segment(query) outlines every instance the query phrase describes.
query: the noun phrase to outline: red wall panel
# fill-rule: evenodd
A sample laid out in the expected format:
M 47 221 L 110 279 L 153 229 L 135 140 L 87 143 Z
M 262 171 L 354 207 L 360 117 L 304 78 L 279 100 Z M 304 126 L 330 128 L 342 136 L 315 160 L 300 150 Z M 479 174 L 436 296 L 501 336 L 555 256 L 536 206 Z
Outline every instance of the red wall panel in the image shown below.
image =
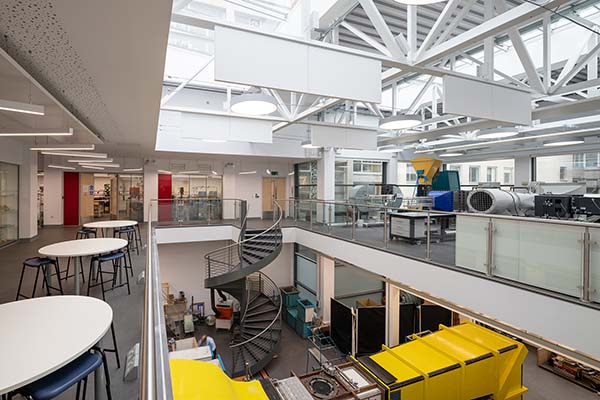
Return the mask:
M 158 210 L 158 221 L 172 221 L 171 209 L 172 211 L 172 203 L 171 199 L 172 195 L 172 181 L 171 174 L 158 174 L 158 197 L 159 201 Z
M 64 172 L 63 181 L 63 214 L 64 218 L 63 223 L 65 225 L 79 225 L 79 173 L 75 172 Z

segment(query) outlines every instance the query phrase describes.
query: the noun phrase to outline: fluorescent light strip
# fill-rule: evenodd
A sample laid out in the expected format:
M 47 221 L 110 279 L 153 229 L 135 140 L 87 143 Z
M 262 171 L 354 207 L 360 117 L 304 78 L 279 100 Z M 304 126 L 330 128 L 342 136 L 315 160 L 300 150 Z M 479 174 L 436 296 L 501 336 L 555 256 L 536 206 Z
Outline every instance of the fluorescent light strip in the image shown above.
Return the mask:
M 37 115 L 45 115 L 45 107 L 42 105 L 38 105 L 7 100 L 0 99 L 0 110 L 7 111 Z
M 138 172 L 143 171 L 143 168 L 141 167 L 139 168 L 128 168 L 122 170 L 125 172 Z
M 119 168 L 120 166 L 120 164 L 112 163 L 113 164 L 107 163 L 101 163 L 97 164 L 93 163 L 87 163 L 85 164 L 78 164 L 82 167 L 91 166 L 100 167 L 115 168 Z
M 108 158 L 106 153 L 81 153 L 69 151 L 42 151 L 41 154 L 48 155 L 52 155 L 68 157 L 72 157 L 93 158 L 104 159 Z
M 490 145 L 506 143 L 511 143 L 524 141 L 528 141 L 546 138 L 557 137 L 589 132 L 600 130 L 599 128 L 588 128 L 590 129 L 585 129 L 561 132 L 552 133 L 530 136 L 499 140 L 493 141 L 489 141 L 464 145 L 453 146 L 428 150 L 423 150 L 415 151 L 415 154 L 432 153 L 441 151 L 460 150 L 482 147 L 487 147 Z
M 193 170 L 191 171 L 184 171 L 178 172 L 181 174 L 198 174 L 201 172 L 197 170 Z
M 56 165 L 49 164 L 48 167 L 49 168 L 59 169 L 70 170 L 74 170 L 77 168 L 72 167 Z
M 71 128 L 67 131 L 62 130 L 54 132 L 49 131 L 37 132 L 5 132 L 7 133 L 0 132 L 0 137 L 21 137 L 44 136 L 73 136 L 73 129 Z
M 162 170 L 158 170 L 157 172 L 163 174 L 171 174 L 171 171 Z
M 104 168 L 103 167 L 86 165 L 81 165 L 81 167 L 85 169 L 100 170 L 104 170 Z
M 239 172 L 239 175 L 246 175 L 255 174 L 258 172 L 255 170 L 251 171 L 245 171 Z
M 51 145 L 39 146 L 31 147 L 30 150 L 35 151 L 79 151 L 94 150 L 96 145 L 92 144 L 76 144 L 72 145 L 64 144 L 58 145 Z
M 110 158 L 105 158 L 107 159 L 71 159 L 67 160 L 67 162 L 72 163 L 88 164 L 99 163 L 112 163 L 114 159 Z

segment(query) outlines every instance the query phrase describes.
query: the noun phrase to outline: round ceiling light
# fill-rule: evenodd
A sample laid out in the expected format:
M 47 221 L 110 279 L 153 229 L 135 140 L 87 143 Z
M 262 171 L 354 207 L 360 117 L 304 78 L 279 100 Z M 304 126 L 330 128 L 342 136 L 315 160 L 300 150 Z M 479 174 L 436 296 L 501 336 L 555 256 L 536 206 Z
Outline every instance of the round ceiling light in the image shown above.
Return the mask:
M 457 157 L 465 155 L 463 154 L 465 153 L 457 152 L 445 152 L 447 153 L 442 153 L 438 155 L 441 157 Z
M 302 142 L 301 146 L 306 149 L 317 149 L 322 147 L 323 146 L 314 145 L 310 140 L 306 140 Z
M 514 127 L 508 128 L 496 128 L 484 129 L 480 130 L 477 134 L 477 139 L 500 139 L 512 137 L 518 135 L 519 133 L 518 129 Z
M 396 2 L 401 4 L 412 5 L 424 5 L 438 3 L 444 1 L 442 0 L 393 0 Z
M 422 122 L 421 118 L 417 115 L 411 114 L 398 114 L 385 118 L 381 119 L 379 125 L 380 129 L 393 130 L 407 129 L 415 127 L 421 124 Z
M 246 93 L 232 98 L 231 103 L 231 111 L 239 114 L 256 116 L 261 115 L 267 115 L 277 110 L 277 102 L 270 96 L 260 93 Z
M 570 146 L 569 145 L 583 144 L 585 140 L 581 139 L 570 139 L 572 140 L 567 140 L 548 142 L 544 143 L 543 145 L 547 147 Z

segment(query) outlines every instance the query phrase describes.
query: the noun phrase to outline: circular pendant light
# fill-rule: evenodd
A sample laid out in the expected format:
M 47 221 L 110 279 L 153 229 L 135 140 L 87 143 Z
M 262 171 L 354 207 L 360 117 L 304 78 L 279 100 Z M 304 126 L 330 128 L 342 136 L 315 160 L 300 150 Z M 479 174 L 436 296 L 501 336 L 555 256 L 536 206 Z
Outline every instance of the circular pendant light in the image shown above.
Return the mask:
M 397 114 L 386 118 L 380 119 L 379 128 L 387 130 L 394 130 L 407 129 L 415 127 L 421 124 L 422 122 L 421 118 L 417 115 L 411 114 Z
M 513 126 L 509 128 L 499 128 L 481 129 L 477 134 L 477 139 L 500 139 L 507 138 L 515 136 L 519 134 L 519 130 Z
M 231 111 L 239 114 L 256 116 L 261 115 L 267 115 L 277 110 L 277 102 L 270 96 L 260 93 L 246 93 L 232 98 L 231 103 Z
M 571 139 L 569 140 L 565 140 L 548 142 L 544 143 L 543 146 L 548 147 L 571 146 L 570 145 L 584 144 L 584 140 L 582 139 Z
M 438 3 L 443 1 L 445 0 L 393 0 L 397 3 L 408 5 L 424 5 Z

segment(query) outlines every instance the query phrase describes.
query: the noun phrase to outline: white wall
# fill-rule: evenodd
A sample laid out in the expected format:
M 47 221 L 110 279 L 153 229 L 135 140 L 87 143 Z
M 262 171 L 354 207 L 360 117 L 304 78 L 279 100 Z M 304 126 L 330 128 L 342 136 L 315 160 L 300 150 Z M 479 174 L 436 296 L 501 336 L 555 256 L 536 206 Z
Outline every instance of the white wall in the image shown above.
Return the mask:
M 195 302 L 204 301 L 207 315 L 211 314 L 210 307 L 210 290 L 204 287 L 204 281 L 206 277 L 206 273 L 204 255 L 211 251 L 227 245 L 230 241 L 212 241 L 210 242 L 201 242 L 177 244 L 161 244 L 158 249 L 160 268 L 160 274 L 161 282 L 170 283 L 172 291 L 184 291 L 190 303 L 192 295 Z M 268 276 L 280 287 L 293 285 L 293 244 L 285 244 L 280 255 L 269 265 L 261 271 Z
M 149 208 L 151 200 L 154 200 L 158 198 L 158 176 L 157 167 L 153 162 L 148 162 L 144 167 L 144 221 L 147 222 L 148 220 L 148 216 Z M 157 217 L 157 210 L 153 210 L 153 218 L 156 219 Z
M 45 168 L 44 173 L 44 225 L 63 225 L 63 171 L 58 169 L 49 168 Z

